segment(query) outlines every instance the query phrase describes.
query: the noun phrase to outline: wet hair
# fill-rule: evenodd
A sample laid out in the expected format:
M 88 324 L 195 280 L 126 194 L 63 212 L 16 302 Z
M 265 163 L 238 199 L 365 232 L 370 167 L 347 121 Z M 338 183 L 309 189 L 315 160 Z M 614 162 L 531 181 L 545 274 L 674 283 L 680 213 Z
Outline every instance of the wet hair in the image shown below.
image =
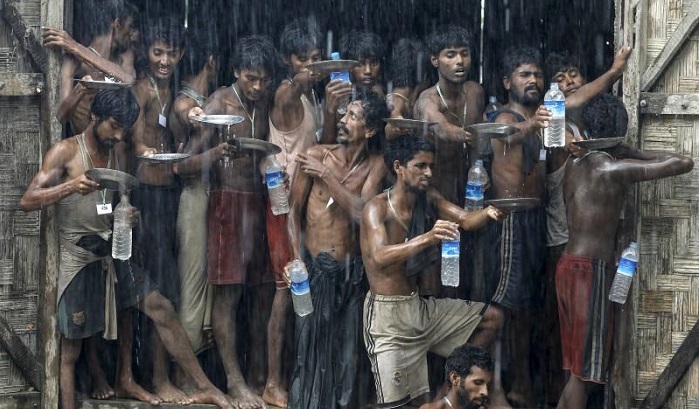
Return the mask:
M 436 150 L 435 145 L 423 137 L 412 132 L 408 134 L 388 141 L 383 155 L 385 164 L 392 174 L 395 176 L 395 171 L 392 164 L 397 160 L 402 166 L 406 166 L 408 161 L 414 158 L 416 154 L 423 151 L 435 154 Z
M 428 53 L 423 43 L 419 40 L 408 38 L 401 38 L 393 46 L 391 57 L 391 80 L 394 87 L 412 87 L 424 81 L 431 69 Z
M 270 38 L 262 35 L 252 35 L 238 39 L 232 58 L 231 64 L 234 70 L 253 69 L 264 69 L 271 78 L 275 79 L 281 65 L 281 61 L 279 55 Z
M 119 124 L 127 128 L 131 128 L 137 120 L 140 112 L 140 108 L 136 99 L 130 89 L 126 88 L 121 88 L 117 89 L 110 89 L 102 90 L 96 94 L 91 105 L 90 112 L 98 118 L 98 122 L 106 120 L 110 117 L 114 119 Z
M 109 32 L 112 23 L 118 18 L 123 18 L 124 8 L 124 0 L 81 0 L 75 2 L 74 8 L 75 20 L 76 22 L 74 36 L 77 41 L 84 45 L 89 45 L 94 37 L 106 34 Z
M 514 47 L 508 48 L 504 55 L 502 66 L 504 76 L 511 77 L 515 70 L 522 65 L 527 64 L 534 64 L 541 68 L 542 68 L 541 55 L 539 51 L 535 48 L 527 46 L 520 46 L 518 47 Z
M 592 139 L 603 138 L 609 138 L 625 136 L 627 131 L 628 119 L 626 108 L 620 99 L 610 94 L 604 93 L 596 96 L 589 100 L 582 110 L 582 121 L 586 131 Z
M 469 344 L 465 344 L 456 348 L 447 359 L 445 365 L 445 372 L 448 380 L 450 372 L 455 372 L 458 376 L 462 378 L 466 376 L 470 373 L 470 369 L 475 366 L 489 372 L 493 372 L 494 368 L 494 363 L 492 357 L 484 348 Z
M 432 56 L 438 56 L 441 51 L 450 47 L 465 47 L 471 50 L 472 38 L 470 32 L 466 29 L 462 27 L 454 25 L 448 25 L 439 27 L 428 36 L 426 40 L 427 48 Z
M 309 51 L 322 48 L 323 36 L 318 23 L 314 16 L 310 16 L 296 19 L 285 26 L 280 37 L 280 52 L 283 57 L 288 58 L 292 55 L 301 55 L 305 54 Z
M 385 51 L 385 47 L 383 42 L 379 36 L 373 32 L 353 30 L 341 37 L 339 46 L 340 48 L 341 58 L 346 59 L 362 61 L 374 58 L 378 59 L 382 62 Z
M 579 71 L 581 69 L 579 60 L 572 57 L 566 52 L 559 53 L 552 53 L 547 57 L 546 62 L 546 69 L 548 78 L 553 78 L 556 73 L 569 71 L 571 69 L 575 69 Z
M 143 28 L 143 42 L 146 51 L 157 42 L 161 42 L 171 47 L 182 50 L 184 46 L 184 27 L 182 21 L 171 15 L 166 14 L 152 21 L 148 21 Z
M 199 73 L 208 61 L 210 56 L 219 57 L 221 53 L 219 46 L 219 40 L 218 31 L 215 26 L 215 21 L 206 25 L 191 26 L 187 31 L 185 42 L 187 51 L 180 62 L 183 76 L 193 76 Z M 214 23 L 214 27 L 210 26 Z

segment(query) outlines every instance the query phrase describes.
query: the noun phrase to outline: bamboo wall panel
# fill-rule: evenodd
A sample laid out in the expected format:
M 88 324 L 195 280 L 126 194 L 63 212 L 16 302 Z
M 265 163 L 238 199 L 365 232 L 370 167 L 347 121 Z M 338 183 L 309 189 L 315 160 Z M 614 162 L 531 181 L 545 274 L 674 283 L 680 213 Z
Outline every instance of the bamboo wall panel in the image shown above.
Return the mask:
M 636 334 L 637 338 L 636 358 L 638 362 L 636 382 L 636 400 L 637 406 L 653 386 L 699 317 L 699 170 L 695 169 L 687 175 L 641 184 L 639 191 L 640 203 L 639 219 L 641 248 L 638 279 L 635 285 L 638 303 Z M 689 156 L 699 163 L 699 117 L 688 115 L 659 115 L 645 114 L 641 120 L 640 145 L 645 150 L 660 150 L 676 152 Z M 645 58 L 650 64 L 657 57 L 684 16 L 697 0 L 650 0 L 648 4 L 647 27 L 645 34 L 647 45 Z M 674 93 L 695 93 L 699 91 L 699 30 L 695 29 L 654 86 L 651 92 Z M 694 363 L 664 407 L 678 409 L 699 408 L 699 363 Z

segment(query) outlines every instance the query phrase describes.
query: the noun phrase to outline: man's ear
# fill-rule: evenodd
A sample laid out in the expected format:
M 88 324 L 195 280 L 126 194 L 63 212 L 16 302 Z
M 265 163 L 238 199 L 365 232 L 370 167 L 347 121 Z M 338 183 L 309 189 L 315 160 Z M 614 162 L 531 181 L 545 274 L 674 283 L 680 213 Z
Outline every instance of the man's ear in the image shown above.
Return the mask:
M 459 386 L 461 381 L 461 377 L 454 371 L 451 371 L 448 377 L 451 387 L 454 388 Z
M 439 61 L 438 56 L 432 55 L 431 54 L 430 60 L 432 65 L 436 68 L 440 67 L 439 66 Z
M 394 172 L 395 170 L 396 175 L 400 175 L 402 172 L 401 165 L 399 161 L 398 159 L 394 160 L 392 165 L 393 167 Z
M 367 129 L 365 133 L 365 138 L 368 139 L 372 137 L 376 134 L 376 129 L 374 128 L 370 129 Z
M 237 81 L 240 77 L 240 74 L 238 70 L 236 69 L 234 69 L 233 72 L 234 76 L 236 79 Z
M 505 90 L 509 91 L 511 87 L 511 80 L 509 76 L 503 76 L 503 85 L 505 89 Z

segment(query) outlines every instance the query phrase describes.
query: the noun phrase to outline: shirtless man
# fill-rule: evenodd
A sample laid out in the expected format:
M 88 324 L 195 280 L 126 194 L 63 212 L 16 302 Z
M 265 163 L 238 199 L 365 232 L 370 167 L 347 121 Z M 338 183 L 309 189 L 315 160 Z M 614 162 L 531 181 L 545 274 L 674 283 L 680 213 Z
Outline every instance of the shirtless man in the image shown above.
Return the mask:
M 506 215 L 492 207 L 470 213 L 446 200 L 431 184 L 435 146 L 424 139 L 411 135 L 389 141 L 385 156 L 386 163 L 397 177 L 396 185 L 368 202 L 364 209 L 361 224 L 361 249 L 369 285 L 364 304 L 364 338 L 376 385 L 378 406 L 389 408 L 420 406 L 429 390 L 427 371 L 427 353 L 431 351 L 446 358 L 457 347 L 467 342 L 486 347 L 492 343 L 502 324 L 502 312 L 483 303 L 452 299 L 422 298 L 418 295 L 417 278 L 429 265 L 439 262 L 438 245 L 445 240 L 453 240 L 460 229 L 473 230 L 483 227 L 489 220 L 502 220 Z
M 503 63 L 503 85 L 508 94 L 508 102 L 493 115 L 494 122 L 505 123 L 518 127 L 521 131 L 506 138 L 491 138 L 493 155 L 491 181 L 491 189 L 495 199 L 530 197 L 543 199 L 545 152 L 538 132 L 547 125 L 550 118 L 550 112 L 540 105 L 543 95 L 543 72 L 538 51 L 528 47 L 507 50 Z M 532 209 L 513 212 L 508 220 L 494 228 L 492 240 L 497 243 L 490 252 L 495 270 L 490 277 L 499 281 L 491 301 L 511 311 L 513 317 L 507 336 L 514 340 L 513 384 L 508 399 L 526 407 L 536 406 L 529 370 L 529 346 L 533 322 L 532 309 L 540 304 L 540 276 L 544 259 L 544 223 L 542 206 Z
M 366 289 L 361 259 L 359 255 L 358 225 L 365 202 L 377 194 L 386 171 L 384 163 L 374 147 L 383 136 L 383 119 L 389 114 L 383 98 L 373 93 L 360 90 L 356 100 L 349 104 L 346 114 L 337 125 L 337 145 L 317 145 L 296 156 L 300 169 L 292 186 L 291 207 L 288 222 L 293 258 L 305 260 L 308 270 L 315 313 L 302 317 L 296 317 L 296 336 L 297 342 L 296 361 L 289 393 L 289 408 L 300 409 L 355 407 L 353 401 L 356 391 L 357 356 L 360 339 L 360 317 L 361 299 Z
M 488 407 L 488 385 L 492 379 L 494 367 L 494 362 L 490 355 L 485 349 L 468 344 L 464 344 L 453 351 L 446 361 L 445 370 L 450 386 L 449 394 L 436 402 L 423 405 L 419 409 L 480 409 Z
M 470 133 L 464 130 L 465 126 L 481 121 L 485 98 L 483 88 L 476 82 L 467 80 L 471 64 L 471 35 L 465 28 L 450 25 L 438 29 L 426 39 L 432 65 L 437 69 L 439 81 L 420 95 L 414 107 L 415 119 L 421 119 L 437 123 L 431 128 L 436 146 L 435 171 L 433 184 L 448 201 L 462 205 L 465 197 L 465 180 L 469 167 L 469 156 L 477 154 Z M 465 148 L 467 143 L 471 144 L 469 153 Z
M 370 90 L 379 95 L 384 96 L 383 88 L 379 81 L 384 51 L 384 45 L 380 37 L 373 33 L 365 31 L 352 31 L 340 39 L 340 55 L 342 59 L 359 61 L 360 65 L 350 71 L 351 84 L 337 80 L 330 81 L 326 86 L 325 94 L 324 127 L 323 135 L 320 141 L 326 144 L 335 144 L 335 126 L 344 113 L 339 105 L 340 100 L 344 97 L 349 97 L 359 89 Z
M 157 290 L 153 291 L 141 271 L 133 266 L 136 279 L 128 275 L 129 268 L 116 268 L 118 283 L 112 303 L 107 303 L 105 296 L 106 279 L 115 271 L 110 256 L 111 215 L 98 211 L 97 205 L 104 203 L 111 205 L 111 191 L 101 190 L 99 184 L 85 176 L 85 171 L 95 167 L 117 168 L 125 163 L 124 158 L 114 146 L 121 142 L 136 120 L 139 110 L 136 100 L 128 89 L 102 91 L 97 94 L 92 104 L 89 125 L 83 133 L 57 143 L 44 156 L 42 167 L 30 184 L 19 203 L 23 211 L 39 210 L 55 203 L 59 206 L 59 231 L 61 242 L 61 260 L 59 283 L 58 323 L 61 334 L 61 359 L 60 384 L 61 408 L 75 409 L 75 364 L 79 356 L 82 338 L 104 331 L 104 338 L 115 339 L 115 329 L 112 324 L 117 308 L 121 310 L 136 305 L 153 320 L 170 354 L 194 379 L 198 392 L 192 395 L 192 401 L 213 404 L 225 409 L 232 409 L 225 396 L 209 382 L 191 351 L 181 327 L 177 322 L 173 307 Z M 147 392 L 134 382 L 131 366 L 130 332 L 120 323 L 119 372 L 116 383 L 116 397 L 133 398 L 157 405 L 162 400 Z M 105 320 L 105 308 L 109 313 L 110 320 Z
M 284 167 L 292 186 L 299 165 L 295 162 L 297 154 L 305 152 L 307 148 L 317 143 L 316 136 L 321 129 L 321 114 L 318 98 L 313 88 L 320 78 L 306 68 L 309 63 L 320 61 L 323 36 L 314 18 L 300 18 L 289 23 L 281 34 L 280 50 L 289 75 L 277 89 L 269 118 L 270 135 L 268 140 L 282 148 L 282 152 L 276 155 L 277 161 Z M 268 355 L 268 374 L 263 398 L 267 403 L 284 408 L 287 406 L 287 394 L 281 371 L 283 360 L 282 354 L 287 315 L 290 298 L 288 289 L 283 277 L 284 266 L 292 260 L 287 227 L 287 214 L 273 215 L 268 202 L 266 220 L 267 235 L 270 254 L 270 268 L 275 275 L 277 285 L 267 331 Z
M 76 21 L 80 21 L 83 33 L 78 36 L 86 45 L 78 43 L 64 30 L 43 27 L 43 42 L 45 46 L 56 47 L 66 52 L 63 57 L 61 72 L 60 99 L 57 115 L 59 122 L 69 122 L 73 133 L 79 133 L 84 130 L 89 122 L 88 114 L 93 94 L 80 83 L 74 83 L 75 79 L 102 80 L 106 77 L 129 84 L 135 82 L 134 53 L 131 47 L 131 35 L 135 25 L 135 15 L 134 8 L 123 0 L 82 0 L 76 9 L 78 13 Z
M 194 155 L 178 165 L 180 175 L 192 175 L 211 174 L 208 216 L 208 281 L 213 287 L 212 323 L 214 338 L 226 372 L 228 393 L 241 409 L 265 407 L 264 401 L 248 387 L 240 370 L 237 355 L 236 313 L 246 284 L 259 283 L 266 272 L 265 248 L 255 241 L 264 236 L 264 223 L 265 205 L 261 171 L 261 155 L 253 151 L 236 152 L 236 145 L 228 143 L 228 134 L 215 132 L 212 127 L 204 127 L 200 136 L 193 139 L 186 150 Z M 279 65 L 277 52 L 269 38 L 262 36 L 249 36 L 238 40 L 232 60 L 236 82 L 230 86 L 218 89 L 209 98 L 203 108 L 205 114 L 237 115 L 246 118 L 243 122 L 230 128 L 231 136 L 266 140 L 268 132 L 268 109 L 270 102 L 269 87 Z
M 570 376 L 557 406 L 562 409 L 582 409 L 586 407 L 588 397 L 595 385 L 605 383 L 607 366 L 613 335 L 613 308 L 608 296 L 613 276 L 617 229 L 627 190 L 632 183 L 662 178 L 687 173 L 694 167 L 691 158 L 672 153 L 644 151 L 623 144 L 616 148 L 600 151 L 571 150 L 577 159 L 567 163 L 564 182 L 564 196 L 567 206 L 569 239 L 556 271 L 556 282 L 561 329 L 564 370 L 569 372 Z M 618 99 L 608 94 L 599 94 L 585 106 L 582 113 L 582 121 L 591 138 L 606 138 L 626 135 L 627 119 L 625 107 Z M 588 315 L 595 305 L 594 316 Z
M 132 194 L 132 204 L 141 211 L 141 222 L 134 232 L 134 261 L 151 273 L 151 279 L 166 298 L 177 307 L 179 300 L 179 283 L 176 262 L 176 221 L 180 190 L 170 164 L 152 164 L 137 158 L 158 153 L 174 152 L 175 148 L 171 133 L 167 127 L 167 119 L 174 99 L 171 81 L 176 66 L 183 54 L 182 26 L 172 17 L 160 17 L 145 27 L 143 34 L 148 66 L 144 76 L 135 83 L 133 89 L 141 109 L 132 137 L 132 152 L 131 163 L 136 165 L 135 173 L 140 183 Z M 185 394 L 174 386 L 169 379 L 167 354 L 159 337 L 153 331 L 150 337 L 153 361 L 153 384 L 155 392 L 166 402 L 184 404 L 192 402 Z

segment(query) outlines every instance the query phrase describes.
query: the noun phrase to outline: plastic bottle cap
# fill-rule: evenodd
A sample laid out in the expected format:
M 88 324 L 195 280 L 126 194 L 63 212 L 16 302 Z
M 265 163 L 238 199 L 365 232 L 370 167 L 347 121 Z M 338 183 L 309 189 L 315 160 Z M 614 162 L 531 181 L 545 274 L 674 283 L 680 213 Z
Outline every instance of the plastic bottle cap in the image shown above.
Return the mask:
M 480 159 L 479 159 L 475 161 L 475 166 L 483 166 L 483 161 Z
M 556 82 L 552 82 L 550 85 L 550 89 L 554 89 L 558 90 L 559 88 L 559 84 Z
M 631 242 L 629 246 L 630 247 L 635 248 L 639 247 L 638 246 L 637 242 Z
M 331 59 L 334 60 L 338 60 L 340 59 L 340 55 L 339 52 L 332 52 L 331 55 Z

